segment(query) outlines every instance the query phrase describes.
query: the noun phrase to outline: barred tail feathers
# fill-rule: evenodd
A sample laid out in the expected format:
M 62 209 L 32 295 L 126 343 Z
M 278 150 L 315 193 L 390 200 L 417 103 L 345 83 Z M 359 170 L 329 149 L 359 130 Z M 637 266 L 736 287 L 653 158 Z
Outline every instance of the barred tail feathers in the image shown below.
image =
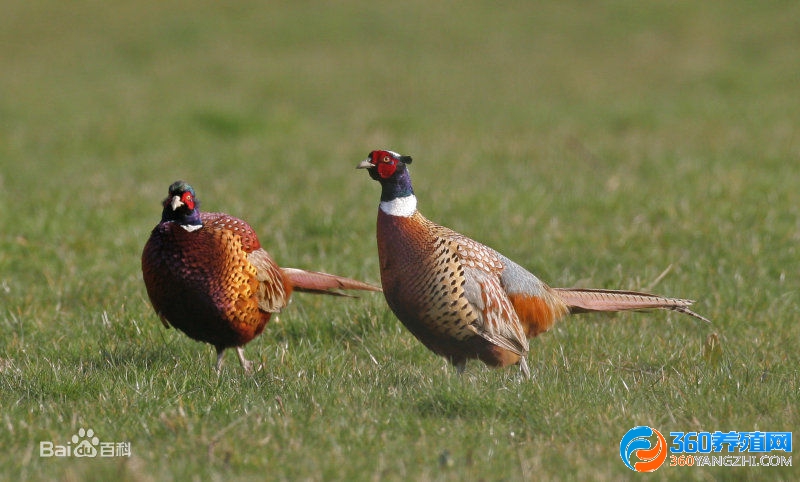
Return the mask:
M 674 311 L 688 315 L 706 322 L 711 322 L 706 318 L 692 311 L 689 307 L 694 301 L 684 299 L 670 298 L 639 292 L 596 289 L 577 289 L 555 288 L 554 290 L 569 307 L 571 313 L 600 312 L 627 311 L 640 311 L 656 309 L 662 309 Z
M 326 294 L 336 296 L 351 296 L 336 290 L 382 291 L 381 288 L 367 283 L 348 278 L 321 272 L 308 271 L 294 268 L 281 268 L 282 271 L 289 280 L 295 291 L 319 294 Z

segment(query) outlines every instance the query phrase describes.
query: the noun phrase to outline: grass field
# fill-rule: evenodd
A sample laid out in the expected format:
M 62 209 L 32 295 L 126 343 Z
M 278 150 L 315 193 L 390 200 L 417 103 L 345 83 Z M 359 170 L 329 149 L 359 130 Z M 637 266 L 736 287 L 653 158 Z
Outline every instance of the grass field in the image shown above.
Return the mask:
M 640 479 L 619 460 L 619 439 L 634 425 L 649 425 L 661 431 L 792 431 L 799 428 L 800 253 L 800 8 L 796 2 L 512 2 L 501 7 L 489 2 L 218 2 L 206 1 L 72 2 L 7 0 L 0 18 L 0 474 L 12 480 L 473 480 Z M 714 321 L 709 325 L 672 313 L 573 317 L 531 343 L 531 381 L 521 380 L 516 369 L 492 370 L 473 362 L 462 377 L 419 344 L 392 315 L 379 294 L 348 301 L 300 295 L 245 351 L 265 367 L 248 377 L 230 352 L 220 376 L 213 371 L 214 349 L 163 327 L 147 302 L 138 260 L 170 183 L 180 177 L 194 184 L 204 208 L 247 218 L 278 263 L 379 281 L 374 235 L 379 186 L 354 166 L 372 149 L 386 147 L 414 156 L 413 175 L 421 209 L 428 217 L 496 248 L 555 286 L 649 289 L 664 295 L 697 299 L 696 310 Z M 40 441 L 64 444 L 83 427 L 105 442 L 130 442 L 130 458 L 41 458 Z M 661 479 L 798 479 L 797 468 L 665 467 L 654 474 Z M 721 351 L 703 347 L 716 335 Z

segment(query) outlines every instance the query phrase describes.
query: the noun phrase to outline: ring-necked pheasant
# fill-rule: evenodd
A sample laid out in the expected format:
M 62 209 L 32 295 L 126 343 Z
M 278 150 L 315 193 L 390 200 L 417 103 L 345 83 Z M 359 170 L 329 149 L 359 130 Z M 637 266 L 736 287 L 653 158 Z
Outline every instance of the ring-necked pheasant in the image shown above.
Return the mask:
M 419 213 L 407 165 L 412 159 L 389 150 L 375 150 L 356 167 L 367 169 L 372 178 L 380 182 L 382 189 L 377 219 L 377 240 L 382 286 L 387 303 L 396 316 L 428 349 L 446 358 L 462 373 L 468 359 L 478 359 L 495 368 L 518 363 L 526 378 L 530 376 L 525 356 L 529 350 L 528 340 L 547 330 L 558 320 L 568 314 L 605 311 L 664 309 L 675 311 L 708 321 L 688 308 L 693 301 L 630 291 L 551 288 L 522 267 L 496 251 L 450 229 L 433 223 Z
M 378 287 L 352 279 L 324 273 L 279 267 L 262 247 L 253 229 L 245 221 L 226 214 L 201 212 L 193 187 L 182 181 L 177 181 L 169 187 L 168 197 L 164 200 L 161 222 L 154 228 L 142 254 L 143 279 L 152 305 L 166 327 L 173 326 L 192 338 L 213 345 L 217 352 L 216 370 L 220 369 L 225 348 L 235 347 L 242 367 L 248 372 L 252 364 L 244 358 L 243 346 L 261 333 L 271 316 L 286 306 L 293 291 L 297 291 L 344 296 L 338 289 L 380 291 Z

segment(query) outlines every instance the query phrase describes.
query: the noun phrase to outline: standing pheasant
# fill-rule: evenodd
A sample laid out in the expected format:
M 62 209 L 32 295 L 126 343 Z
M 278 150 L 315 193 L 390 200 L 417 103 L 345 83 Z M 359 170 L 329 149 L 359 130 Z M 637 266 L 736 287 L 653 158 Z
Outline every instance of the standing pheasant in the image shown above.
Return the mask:
M 163 202 L 162 221 L 154 228 L 142 254 L 143 279 L 152 305 L 166 327 L 173 326 L 192 338 L 213 345 L 217 352 L 216 370 L 220 369 L 225 348 L 235 347 L 242 367 L 248 372 L 252 364 L 244 358 L 243 346 L 261 333 L 271 316 L 286 306 L 293 291 L 300 291 L 344 296 L 335 289 L 381 291 L 379 287 L 340 276 L 291 268 L 280 268 L 262 247 L 253 229 L 245 221 L 226 214 L 200 212 L 198 200 L 192 187 L 183 181 L 177 181 L 169 187 L 169 195 Z
M 495 368 L 518 363 L 526 378 L 531 375 L 525 359 L 530 347 L 528 340 L 547 330 L 558 320 L 568 314 L 588 312 L 660 309 L 672 310 L 708 321 L 688 308 L 693 301 L 628 291 L 551 288 L 522 267 L 496 251 L 450 229 L 435 224 L 419 213 L 407 166 L 413 158 L 385 150 L 375 150 L 356 167 L 367 169 L 370 176 L 381 184 L 382 190 L 377 220 L 377 241 L 383 291 L 389 307 L 405 326 L 430 350 L 446 358 L 462 373 L 468 359 L 478 359 Z

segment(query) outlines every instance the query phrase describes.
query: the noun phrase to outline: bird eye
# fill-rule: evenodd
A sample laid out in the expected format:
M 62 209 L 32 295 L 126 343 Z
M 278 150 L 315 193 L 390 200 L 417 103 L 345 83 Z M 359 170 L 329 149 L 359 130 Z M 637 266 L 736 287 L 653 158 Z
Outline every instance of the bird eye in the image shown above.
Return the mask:
M 384 156 L 386 157 L 383 157 L 382 161 L 385 163 L 389 163 L 391 162 L 391 158 L 388 156 Z

